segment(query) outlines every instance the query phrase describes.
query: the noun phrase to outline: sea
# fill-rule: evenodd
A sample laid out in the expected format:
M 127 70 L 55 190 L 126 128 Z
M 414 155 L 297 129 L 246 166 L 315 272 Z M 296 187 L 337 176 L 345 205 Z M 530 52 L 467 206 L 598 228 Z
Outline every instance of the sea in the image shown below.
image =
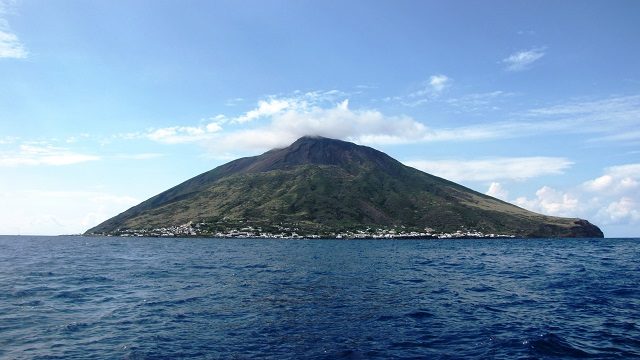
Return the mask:
M 290 240 L 175 238 L 53 237 L 0 236 L 0 359 L 495 359 L 554 359 L 577 358 L 616 359 L 640 358 L 640 239 L 352 240 Z

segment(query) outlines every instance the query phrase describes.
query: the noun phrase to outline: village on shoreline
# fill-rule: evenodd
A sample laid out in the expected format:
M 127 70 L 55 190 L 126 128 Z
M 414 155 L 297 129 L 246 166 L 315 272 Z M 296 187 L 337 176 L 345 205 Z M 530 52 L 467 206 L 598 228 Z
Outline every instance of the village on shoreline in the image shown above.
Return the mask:
M 406 230 L 402 227 L 387 229 L 382 228 L 376 229 L 355 230 L 332 232 L 325 232 L 321 234 L 311 233 L 295 228 L 276 226 L 279 231 L 265 231 L 260 227 L 248 226 L 223 230 L 213 231 L 206 227 L 204 223 L 193 224 L 191 222 L 182 225 L 156 228 L 148 230 L 144 229 L 119 229 L 114 233 L 95 233 L 90 235 L 126 237 L 185 237 L 218 238 L 261 239 L 481 239 L 504 238 L 515 238 L 515 235 L 487 233 L 474 230 L 458 230 L 454 232 L 437 232 L 427 227 L 422 231 L 414 231 Z

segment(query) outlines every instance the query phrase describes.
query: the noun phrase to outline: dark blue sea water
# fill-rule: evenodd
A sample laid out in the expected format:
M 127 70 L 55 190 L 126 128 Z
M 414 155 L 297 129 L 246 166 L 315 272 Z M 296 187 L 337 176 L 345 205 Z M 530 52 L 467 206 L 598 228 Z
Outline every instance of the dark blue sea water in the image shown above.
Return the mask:
M 603 239 L 563 240 L 387 240 L 379 241 L 167 239 L 152 238 L 0 237 L 0 357 L 11 359 L 66 359 L 83 358 L 164 359 L 187 358 L 220 359 L 270 358 L 275 359 L 351 359 L 396 358 L 471 359 L 636 358 L 640 357 L 640 240 Z

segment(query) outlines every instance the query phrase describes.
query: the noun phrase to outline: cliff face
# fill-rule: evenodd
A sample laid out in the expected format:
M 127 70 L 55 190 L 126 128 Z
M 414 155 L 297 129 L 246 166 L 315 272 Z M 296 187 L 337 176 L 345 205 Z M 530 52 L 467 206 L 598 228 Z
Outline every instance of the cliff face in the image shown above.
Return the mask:
M 462 229 L 527 237 L 603 237 L 602 231 L 585 220 L 553 217 L 534 213 L 474 191 L 449 181 L 406 166 L 377 150 L 347 142 L 319 137 L 303 137 L 288 147 L 269 151 L 259 156 L 238 159 L 195 177 L 151 198 L 87 231 L 88 234 L 113 233 L 121 229 L 149 229 L 179 225 L 191 222 L 202 222 L 224 226 L 236 226 L 245 224 L 294 226 L 307 233 L 328 233 L 342 230 L 387 227 L 403 227 L 409 229 L 429 228 L 443 232 L 454 232 Z

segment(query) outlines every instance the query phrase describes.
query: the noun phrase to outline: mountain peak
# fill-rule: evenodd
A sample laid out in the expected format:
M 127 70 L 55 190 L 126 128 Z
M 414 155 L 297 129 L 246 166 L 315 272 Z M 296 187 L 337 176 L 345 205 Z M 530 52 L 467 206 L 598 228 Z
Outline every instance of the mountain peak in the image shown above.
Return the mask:
M 293 143 L 289 146 L 293 146 L 297 144 L 308 143 L 340 143 L 347 144 L 352 146 L 356 145 L 356 144 L 341 140 L 332 138 L 330 138 L 318 135 L 306 135 L 299 138 Z
M 349 142 L 341 140 L 319 136 L 312 136 L 308 135 L 300 138 L 286 148 L 294 151 L 300 148 L 305 148 L 307 147 L 316 151 L 323 149 L 329 149 L 332 151 L 343 151 L 360 147 L 359 145 Z
M 300 142 L 311 141 L 320 141 L 325 140 L 336 141 L 340 141 L 342 140 L 333 139 L 318 135 L 304 135 L 296 140 L 294 143 Z
M 255 158 L 255 162 L 248 168 L 248 172 L 262 172 L 293 167 L 303 165 L 329 165 L 343 167 L 348 167 L 360 165 L 367 163 L 375 163 L 383 168 L 389 168 L 391 163 L 396 164 L 397 162 L 385 154 L 374 149 L 345 141 L 318 136 L 303 136 L 287 147 L 280 149 L 275 149 L 267 152 Z

